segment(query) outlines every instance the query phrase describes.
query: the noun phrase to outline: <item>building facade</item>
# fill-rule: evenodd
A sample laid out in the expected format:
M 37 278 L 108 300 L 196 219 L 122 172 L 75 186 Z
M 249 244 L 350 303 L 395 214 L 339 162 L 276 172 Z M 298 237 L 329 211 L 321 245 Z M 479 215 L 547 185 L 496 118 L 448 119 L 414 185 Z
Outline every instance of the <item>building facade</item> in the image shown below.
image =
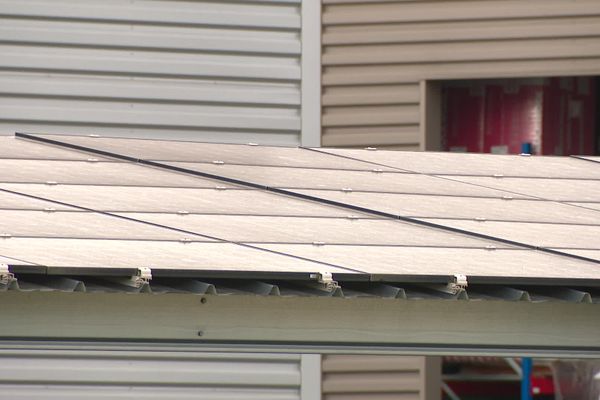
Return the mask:
M 374 146 L 410 150 L 441 150 L 442 88 L 445 81 L 483 79 L 600 75 L 600 3 L 595 0 L 386 1 L 354 0 L 271 0 L 230 2 L 208 1 L 101 1 L 1 0 L 0 5 L 0 134 L 12 134 L 16 131 L 246 143 L 354 147 Z M 28 382 L 61 382 L 74 393 L 87 384 L 129 385 L 159 374 L 160 369 L 193 365 L 199 371 L 213 368 L 214 363 L 226 363 L 230 381 L 222 382 L 223 376 L 201 375 L 207 386 L 221 387 L 221 398 L 241 398 L 243 383 L 228 391 L 234 382 L 244 382 L 249 374 L 261 375 L 247 392 L 257 397 L 269 391 L 274 399 L 313 398 L 314 393 L 302 396 L 303 356 L 296 355 L 217 356 L 209 360 L 202 354 L 192 359 L 166 354 L 151 354 L 130 360 L 115 384 L 109 372 L 123 364 L 123 357 L 110 353 L 61 353 L 57 351 L 5 354 L 20 371 L 30 371 L 30 359 L 43 360 L 47 376 L 26 377 Z M 437 388 L 426 393 L 424 375 L 426 359 L 324 357 L 322 386 L 325 399 L 359 398 L 357 393 L 374 400 L 376 393 L 409 393 L 413 398 L 428 399 L 440 394 Z M 71 372 L 54 368 L 72 357 L 98 368 L 101 373 L 73 378 Z M 10 397 L 39 395 L 11 381 Z M 198 380 L 183 368 L 181 381 L 179 394 L 185 393 L 189 379 Z M 151 375 L 138 377 L 133 370 L 143 363 Z M 362 386 L 355 376 L 361 373 L 372 378 Z

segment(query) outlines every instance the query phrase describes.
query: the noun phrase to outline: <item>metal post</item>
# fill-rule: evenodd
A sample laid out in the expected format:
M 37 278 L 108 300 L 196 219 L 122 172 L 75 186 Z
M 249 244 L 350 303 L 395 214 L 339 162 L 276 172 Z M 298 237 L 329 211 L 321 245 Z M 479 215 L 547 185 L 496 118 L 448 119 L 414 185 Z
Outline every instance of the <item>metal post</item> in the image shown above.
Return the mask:
M 447 385 L 447 383 L 442 381 L 441 385 L 442 389 L 443 392 L 452 400 L 461 400 L 459 396 Z
M 521 400 L 532 400 L 531 381 L 531 377 L 532 367 L 533 363 L 531 358 L 527 357 L 523 357 L 521 364 L 522 373 L 521 384 Z

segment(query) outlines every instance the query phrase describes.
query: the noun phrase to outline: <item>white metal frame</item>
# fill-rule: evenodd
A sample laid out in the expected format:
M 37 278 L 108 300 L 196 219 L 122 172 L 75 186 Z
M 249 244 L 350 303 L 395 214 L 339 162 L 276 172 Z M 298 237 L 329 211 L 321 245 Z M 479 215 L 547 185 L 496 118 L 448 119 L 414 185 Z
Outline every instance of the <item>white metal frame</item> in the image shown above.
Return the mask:
M 317 354 L 303 354 L 301 357 L 301 400 L 321 400 L 321 383 L 322 382 L 321 375 L 321 355 Z
M 301 68 L 302 72 L 301 95 L 301 145 L 307 147 L 321 147 L 321 0 L 302 0 L 302 28 L 301 39 L 302 45 Z

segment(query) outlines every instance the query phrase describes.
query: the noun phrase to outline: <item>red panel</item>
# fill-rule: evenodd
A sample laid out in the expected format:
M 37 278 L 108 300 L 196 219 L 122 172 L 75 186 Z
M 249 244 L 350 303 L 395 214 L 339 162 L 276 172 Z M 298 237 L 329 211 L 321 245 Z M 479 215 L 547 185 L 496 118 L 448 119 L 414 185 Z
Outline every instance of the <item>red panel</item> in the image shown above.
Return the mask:
M 532 143 L 535 152 L 539 150 L 542 119 L 542 101 L 543 93 L 540 85 L 524 84 L 519 84 L 514 81 L 501 84 L 491 84 L 486 86 L 485 140 L 484 145 L 484 152 L 511 154 L 520 154 L 522 143 Z
M 448 151 L 458 151 L 479 152 L 483 152 L 483 140 L 482 136 L 483 128 L 483 113 L 484 101 L 483 92 L 474 87 L 449 87 L 445 89 L 444 96 L 447 110 L 446 117 L 443 126 L 443 137 L 446 139 L 443 148 Z
M 531 382 L 532 393 L 535 397 L 535 395 L 554 395 L 554 385 L 552 377 L 547 376 L 537 377 L 532 375 Z
M 560 155 L 583 154 L 594 154 L 594 146 L 596 97 L 594 78 L 578 77 L 574 78 L 560 78 L 480 81 L 455 84 L 444 89 L 444 102 L 445 116 L 443 130 L 444 149 L 452 151 L 487 152 L 517 154 L 521 152 L 523 143 L 530 143 L 533 148 L 533 154 L 551 154 Z

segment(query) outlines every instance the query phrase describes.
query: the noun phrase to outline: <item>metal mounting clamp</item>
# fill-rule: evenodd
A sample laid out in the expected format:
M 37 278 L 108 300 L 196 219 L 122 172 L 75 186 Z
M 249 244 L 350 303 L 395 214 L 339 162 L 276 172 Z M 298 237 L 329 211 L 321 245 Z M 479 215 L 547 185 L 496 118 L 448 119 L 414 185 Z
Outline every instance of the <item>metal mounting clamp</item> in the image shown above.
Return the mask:
M 326 290 L 331 292 L 340 287 L 337 281 L 333 280 L 332 273 L 330 272 L 323 272 L 319 273 L 317 278 L 318 282 L 326 288 Z
M 8 285 L 9 284 L 13 281 L 15 280 L 14 274 L 13 273 L 9 271 L 9 266 L 6 264 L 0 264 L 0 284 L 4 285 Z
M 448 291 L 454 294 L 458 293 L 460 290 L 464 290 L 468 285 L 468 283 L 466 275 L 460 274 L 455 274 L 454 276 L 454 280 L 448 283 L 447 285 Z
M 137 288 L 144 286 L 144 285 L 149 283 L 152 278 L 152 272 L 150 268 L 148 267 L 140 267 L 142 268 L 138 268 L 137 274 L 135 275 L 130 278 L 133 287 L 139 287 Z

